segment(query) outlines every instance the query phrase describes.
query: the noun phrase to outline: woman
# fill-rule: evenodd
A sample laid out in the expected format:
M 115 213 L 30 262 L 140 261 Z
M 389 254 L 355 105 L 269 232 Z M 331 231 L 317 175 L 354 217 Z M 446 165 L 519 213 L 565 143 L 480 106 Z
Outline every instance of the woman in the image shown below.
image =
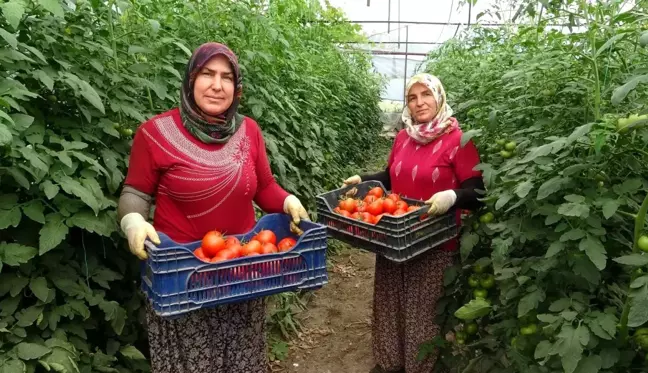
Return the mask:
M 464 147 L 460 144 L 462 133 L 450 107 L 447 103 L 444 88 L 437 78 L 429 74 L 418 74 L 409 81 L 407 87 L 407 104 L 401 116 L 406 128 L 400 131 L 396 137 L 389 157 L 387 169 L 374 175 L 354 176 L 344 181 L 345 186 L 359 183 L 364 180 L 380 180 L 388 190 L 411 198 L 425 200 L 431 214 L 444 214 L 451 208 L 464 209 L 473 209 L 479 206 L 478 192 L 484 189 L 481 173 L 472 169 L 480 162 L 478 153 L 473 143 L 469 141 Z M 429 341 L 439 334 L 440 327 L 434 323 L 436 304 L 443 291 L 443 276 L 445 269 L 453 264 L 458 242 L 456 238 L 403 264 L 398 264 L 380 256 L 376 256 L 375 284 L 374 293 L 373 352 L 377 365 L 372 372 L 386 372 L 427 373 L 432 371 L 437 357 L 436 352 L 424 361 L 417 361 L 418 350 L 421 343 Z M 461 222 L 457 211 L 457 223 Z
M 288 212 L 296 223 L 309 217 L 299 200 L 282 189 L 276 182 L 271 172 L 261 131 L 255 121 L 237 113 L 242 87 L 242 79 L 236 56 L 225 45 L 208 43 L 199 47 L 189 60 L 182 86 L 180 107 L 154 117 L 140 126 L 133 141 L 125 185 L 119 203 L 120 226 L 128 239 L 130 251 L 142 260 L 148 258 L 143 245 L 146 238 L 159 245 L 158 230 L 178 242 L 199 241 L 210 229 L 235 234 L 247 232 L 255 226 L 254 202 L 269 213 Z M 256 373 L 266 372 L 266 351 L 264 327 L 265 315 L 265 300 L 260 299 L 192 312 L 181 319 L 168 320 L 158 317 L 147 304 L 147 322 L 153 373 L 217 373 L 235 372 Z M 153 225 L 146 221 L 153 196 L 157 199 Z

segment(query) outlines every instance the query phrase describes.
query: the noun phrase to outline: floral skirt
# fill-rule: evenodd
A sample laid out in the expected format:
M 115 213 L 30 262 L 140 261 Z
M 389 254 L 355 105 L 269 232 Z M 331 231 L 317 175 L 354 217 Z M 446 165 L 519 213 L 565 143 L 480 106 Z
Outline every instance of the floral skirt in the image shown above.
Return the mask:
M 264 299 L 246 302 L 230 304 L 214 308 L 194 311 L 180 318 L 170 320 L 156 316 L 147 301 L 147 317 L 152 373 L 267 373 L 265 329 L 266 304 Z
M 422 362 L 417 360 L 420 345 L 436 337 L 441 329 L 434 321 L 436 314 L 436 304 L 443 293 L 443 278 L 445 270 L 454 264 L 455 251 L 433 250 L 402 264 L 398 264 L 380 256 L 376 257 L 373 316 L 373 353 L 376 363 L 389 372 L 403 369 L 408 373 L 431 373 L 439 353 L 434 353 Z

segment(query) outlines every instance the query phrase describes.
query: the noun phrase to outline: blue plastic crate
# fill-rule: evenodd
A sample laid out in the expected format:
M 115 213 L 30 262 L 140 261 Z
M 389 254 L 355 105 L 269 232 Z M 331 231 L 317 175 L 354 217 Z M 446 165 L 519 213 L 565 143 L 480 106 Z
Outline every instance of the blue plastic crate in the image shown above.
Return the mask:
M 328 282 L 328 275 L 326 267 L 327 235 L 326 227 L 313 222 L 303 221 L 299 226 L 305 233 L 298 238 L 289 230 L 290 216 L 283 214 L 269 214 L 261 218 L 252 231 L 242 235 L 235 235 L 240 241 L 248 241 L 261 230 L 269 229 L 275 232 L 278 241 L 289 236 L 297 240 L 296 245 L 289 251 L 280 253 L 238 258 L 226 262 L 216 263 L 206 263 L 196 258 L 192 252 L 200 246 L 200 241 L 187 244 L 180 244 L 173 241 L 164 233 L 160 233 L 161 244 L 156 246 L 147 241 L 148 259 L 141 263 L 142 288 L 157 315 L 167 317 L 178 316 L 194 310 L 213 307 L 224 304 L 249 300 L 283 292 L 307 289 L 311 290 L 319 288 Z

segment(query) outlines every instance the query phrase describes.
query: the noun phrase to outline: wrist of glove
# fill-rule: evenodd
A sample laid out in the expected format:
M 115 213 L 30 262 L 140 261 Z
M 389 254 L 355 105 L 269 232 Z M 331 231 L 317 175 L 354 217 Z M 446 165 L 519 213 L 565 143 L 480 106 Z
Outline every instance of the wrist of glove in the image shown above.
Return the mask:
M 138 213 L 129 213 L 123 217 L 120 223 L 121 230 L 123 231 L 127 238 L 129 244 L 129 248 L 132 253 L 142 260 L 144 260 L 148 258 L 145 248 L 144 243 L 147 238 L 151 240 L 156 245 L 160 244 L 160 239 L 154 227 L 144 219 L 142 215 Z
M 308 221 L 310 220 L 307 212 L 300 201 L 295 195 L 290 195 L 284 200 L 283 209 L 286 214 L 290 215 L 294 224 L 298 226 L 302 219 Z
M 343 181 L 342 188 L 352 185 L 356 185 L 361 183 L 362 181 L 361 177 L 359 175 L 355 175 L 351 177 L 350 177 Z
M 446 190 L 434 194 L 430 199 L 424 203 L 430 206 L 428 214 L 433 215 L 440 215 L 445 213 L 455 204 L 457 197 L 456 193 L 452 190 Z

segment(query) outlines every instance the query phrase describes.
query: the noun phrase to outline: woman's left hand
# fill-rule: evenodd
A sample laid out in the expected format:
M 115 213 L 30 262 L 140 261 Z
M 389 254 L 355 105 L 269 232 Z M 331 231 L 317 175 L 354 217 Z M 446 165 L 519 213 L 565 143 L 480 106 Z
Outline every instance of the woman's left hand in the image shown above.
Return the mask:
M 298 226 L 302 219 L 308 221 L 310 220 L 307 212 L 298 198 L 293 195 L 289 195 L 284 201 L 284 213 L 291 215 L 293 223 Z
M 425 204 L 430 205 L 430 210 L 429 208 L 428 214 L 433 215 L 438 215 L 446 213 L 455 203 L 457 198 L 456 193 L 452 190 L 446 190 L 434 194 L 430 199 L 425 202 Z

